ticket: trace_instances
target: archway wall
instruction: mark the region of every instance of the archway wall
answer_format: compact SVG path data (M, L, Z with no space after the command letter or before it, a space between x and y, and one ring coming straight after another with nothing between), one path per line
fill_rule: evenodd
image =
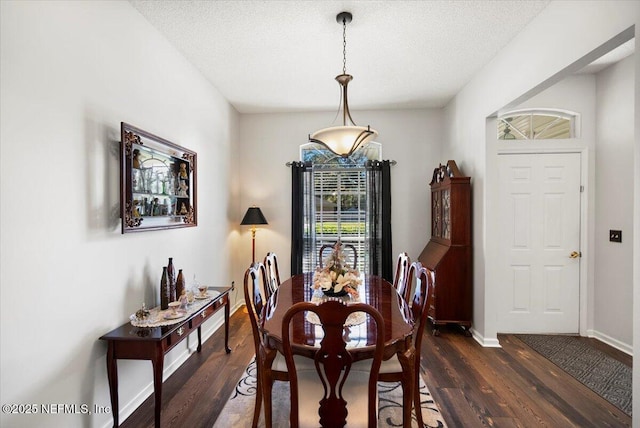
M473 188L474 291L474 337L485 346L498 346L495 316L495 304L500 297L491 286L485 267L491 255L487 250L487 233L486 208L491 202L486 193L487 157L487 118L493 116L501 109L515 105L561 80L618 44L629 38L638 19L640 3L620 1L595 2L568 2L560 1L551 3L483 69L476 76L445 108L445 140L443 148L443 159L455 159L465 174L472 176ZM635 274L634 287L635 295L640 294L640 285ZM638 72L636 68L636 86L638 81ZM640 186L636 176L636 188ZM634 215L637 219L637 208Z

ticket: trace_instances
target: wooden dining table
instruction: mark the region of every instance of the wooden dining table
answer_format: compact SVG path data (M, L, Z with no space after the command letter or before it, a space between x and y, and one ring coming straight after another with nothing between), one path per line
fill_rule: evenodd
M384 320L384 337L385 343L383 361L397 355L404 372L412 379L414 375L414 364L412 339L413 321L410 308L391 283L380 277L373 275L364 275L362 283L359 288L359 298L355 300L372 306L380 312ZM313 272L293 276L283 282L269 299L263 310L262 328L269 355L266 364L270 365L275 357L277 351L283 353L282 336L282 319L289 308L296 303L307 301L317 301L322 299L322 291L312 289ZM345 325L345 334L346 346L353 358L354 362L373 358L376 333L376 323L365 320L357 325ZM295 354L313 358L323 336L321 326L311 322L307 315L292 318L291 341L292 347ZM411 427L411 397L406 397L403 406L404 427ZM271 404L265 402L265 407Z

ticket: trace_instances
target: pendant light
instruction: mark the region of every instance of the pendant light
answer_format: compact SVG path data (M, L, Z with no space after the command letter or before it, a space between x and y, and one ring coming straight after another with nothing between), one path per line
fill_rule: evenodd
M341 103L338 114L342 113L342 126L335 126L322 129L315 132L308 137L310 142L322 144L338 156L344 157L348 157L357 149L362 145L376 137L379 133L368 125L367 127L357 126L353 120L350 113L348 104L347 89L348 84L354 77L346 73L346 24L352 21L352 14L348 12L342 12L336 16L336 21L343 25L343 72L334 79L339 83L341 90Z

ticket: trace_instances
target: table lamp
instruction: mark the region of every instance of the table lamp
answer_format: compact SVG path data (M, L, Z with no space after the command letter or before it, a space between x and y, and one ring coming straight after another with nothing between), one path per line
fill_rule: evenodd
M243 218L240 224L243 225L251 225L252 241L252 263L255 263L255 243L256 225L267 225L268 223L266 219L261 211L259 207L253 206L248 209Z

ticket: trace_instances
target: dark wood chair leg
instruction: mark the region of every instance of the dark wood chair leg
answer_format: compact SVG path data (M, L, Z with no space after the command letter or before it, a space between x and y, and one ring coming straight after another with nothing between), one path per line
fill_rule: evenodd
M420 384L420 367L418 363L415 368L414 384L413 389L413 393L414 397L413 402L414 407L418 424L418 428L424 428L424 424L422 416L421 406L420 389L419 382Z
M268 370L265 370L263 377L263 396L264 408L265 428L272 428L272 389L274 381L270 375Z
M263 400L262 388L263 382L259 361L256 361L256 371L257 385L255 402L254 413L252 424L252 428L257 428L260 416L262 402Z
M402 380L401 382L403 390L403 428L411 428L412 417L411 417L414 394L413 392L414 388L415 369L414 365L415 357L415 353L414 349L410 349L409 351L403 354L398 354L398 358L403 369Z

